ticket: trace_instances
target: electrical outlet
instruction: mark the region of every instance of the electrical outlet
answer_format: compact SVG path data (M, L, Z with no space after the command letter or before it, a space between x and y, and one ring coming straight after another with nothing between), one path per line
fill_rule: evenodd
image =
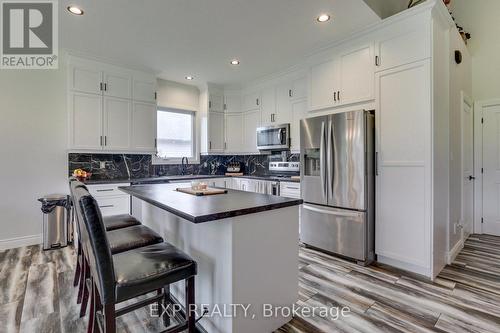
M100 161L99 164L100 169L105 169L106 167L106 162L104 161Z

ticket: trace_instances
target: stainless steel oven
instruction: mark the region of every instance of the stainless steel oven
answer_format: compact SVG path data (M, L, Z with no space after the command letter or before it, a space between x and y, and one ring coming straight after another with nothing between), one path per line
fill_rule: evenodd
M290 124L281 124L283 125L278 125L261 127L257 128L257 134L256 132L257 142L257 148L260 150L286 150L290 148Z

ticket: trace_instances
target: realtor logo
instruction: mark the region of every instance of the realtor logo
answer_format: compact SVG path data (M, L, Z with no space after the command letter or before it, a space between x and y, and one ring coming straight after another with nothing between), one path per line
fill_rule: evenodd
M1 59L0 68L5 69L56 69L58 66L57 4L56 0L52 0L41 1L34 0L30 1L1 1L1 49Z

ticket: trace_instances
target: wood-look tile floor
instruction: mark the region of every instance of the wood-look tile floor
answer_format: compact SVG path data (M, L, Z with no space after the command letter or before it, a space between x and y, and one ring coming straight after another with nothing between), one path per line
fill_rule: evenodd
M300 248L299 300L296 305L309 308L332 307L348 307L350 311L347 316L338 318L317 316L297 317L276 332L365 332L369 333L384 332L448 332L452 333L469 332L500 332L500 237L481 235L472 235L452 265L445 267L434 282L419 279L382 265L362 267L350 262L306 248ZM85 332L87 318L78 318L79 307L76 303L76 289L72 286L75 258L74 250L70 247L60 250L42 251L39 245L0 251L0 332L48 332L53 333L72 332ZM118 332L158 332L163 329L158 320L149 317L145 308L119 318Z

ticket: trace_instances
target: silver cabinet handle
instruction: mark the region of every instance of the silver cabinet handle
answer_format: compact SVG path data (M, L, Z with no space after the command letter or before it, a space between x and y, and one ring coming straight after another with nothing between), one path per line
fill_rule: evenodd
M337 98L339 102L341 99L340 95L340 91L337 92Z
M289 89L289 97L292 97L293 96L292 91L293 90Z
M379 153L377 152L375 152L375 175L378 176L379 174L379 170L378 161Z
M101 81L100 86L100 91L103 91L103 84Z
M335 90L334 95L334 100L336 103L337 99L336 94L337 93Z
M102 205L104 206L100 206L100 208L112 208L115 206L113 205Z
M107 192L114 191L114 189L100 189L96 190L96 192Z
M212 144L210 140L209 143L209 149L212 149Z
M259 102L259 98L257 98L256 101L256 105L259 106L260 100Z
M376 66L380 66L380 58L381 57L377 56L375 58L375 64Z
M104 136L104 146L107 146L107 136Z
M100 136L100 146L103 146L103 136Z

